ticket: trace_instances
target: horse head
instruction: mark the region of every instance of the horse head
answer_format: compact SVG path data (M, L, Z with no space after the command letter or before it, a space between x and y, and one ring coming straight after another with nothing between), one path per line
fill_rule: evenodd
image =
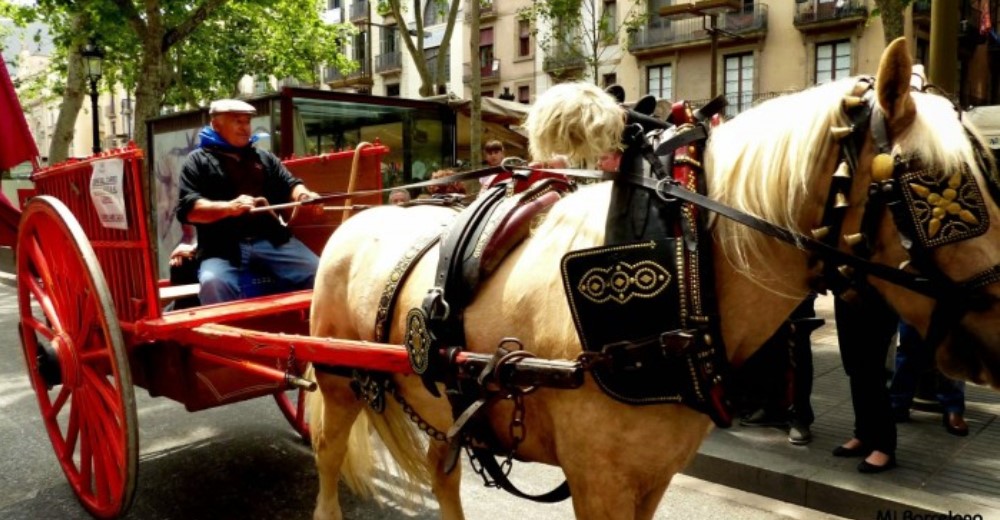
M935 298L917 296L901 287L878 280L871 281L905 320L917 326L930 341L940 341L936 356L939 367L952 376L1000 389L1000 282L1000 210L997 205L998 177L996 166L983 141L963 119L962 114L946 97L912 89L911 84L913 65L902 38L889 45L881 61L875 87L879 110L885 115L883 128L873 119L871 136L861 163L869 165L870 186L894 186L904 196L895 202L897 210L883 212L872 260L898 267L940 284L945 289ZM891 171L883 150L888 146ZM891 141L882 144L883 152L879 150L879 139Z
M991 193L999 193L996 167L981 138L962 119L961 112L945 97L912 87L913 64L902 38L885 49L876 78L850 78L769 101L734 118L714 131L705 159L711 197L729 206L859 256L897 274L895 283L869 275L873 271L815 251L801 256L810 259L796 267L774 258L791 249L741 224L718 218L713 231L724 255L747 278L776 291L797 297L817 281L846 295L872 288L930 341L938 344L937 360L947 374L1000 388L1000 283L1000 211Z

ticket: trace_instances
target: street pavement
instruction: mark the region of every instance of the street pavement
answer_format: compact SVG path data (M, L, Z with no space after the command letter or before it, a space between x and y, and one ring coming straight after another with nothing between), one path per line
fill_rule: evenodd
M311 452L286 423L272 400L264 398L189 414L182 405L164 398L150 398L143 389L136 388L140 455L135 503L125 518L147 520L310 519L317 489L317 478ZM0 276L0 343L0 518L8 520L62 519L69 520L89 518L74 496L57 463L40 418L35 398L26 376L17 333L17 303L10 276ZM817 511L678 474L655 516L658 520L704 518L759 520L836 518ZM466 463L463 468L463 500L469 520L573 519L571 502L541 505L518 499L496 489L485 489ZM391 473L379 472L377 485L386 495L378 501L359 499L343 488L341 495L345 518L363 520L438 519L438 509L429 491L410 498L400 492ZM558 468L534 464L516 464L512 478L531 493L552 488L562 480Z
M966 396L969 436L962 438L949 435L943 428L940 413L913 411L910 422L898 424L897 468L879 475L863 475L854 470L858 460L831 457L832 449L852 437L854 419L847 379L841 363L836 337L832 297L822 295L817 301L817 315L826 319L826 325L814 333L812 345L815 370L812 400L816 415L813 443L805 446L790 446L785 432L777 429L741 427L713 431L703 444L696 458L686 471L689 475L849 518L868 519L904 519L906 515L949 514L956 518L1000 519L1000 393L967 384Z

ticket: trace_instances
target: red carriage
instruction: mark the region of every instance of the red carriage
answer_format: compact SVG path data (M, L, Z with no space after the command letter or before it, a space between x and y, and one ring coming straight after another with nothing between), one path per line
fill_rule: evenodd
M25 206L20 221L16 245L20 330L28 370L55 453L73 490L87 510L96 517L110 518L125 514L134 499L139 448L134 386L145 388L151 396L164 396L181 403L192 412L259 397L273 397L287 420L304 439L309 439L303 392L314 389L316 384L301 377L307 363L398 373L412 373L406 349L400 345L309 337L309 314L313 293L307 290L168 311L170 301L197 294L197 285L174 285L159 279L142 186L143 152L131 148L48 168L32 175L37 191ZM350 184L359 193L348 200L357 208L381 204L381 161L389 148L377 144L348 151L285 161L290 171L321 193L345 192ZM342 206L335 206L319 220L290 223L296 236L318 253L342 219ZM94 172L111 163L121 170L120 192L93 188ZM486 366L491 356L463 352L455 362L473 368ZM537 362L556 372L578 368L571 363ZM530 360L518 367L529 372L538 368ZM112 206L109 215L98 207Z
M134 386L145 387L152 396L166 396L195 411L263 396L272 396L287 419L304 438L308 438L303 401L294 394L315 385L299 377L306 361L344 362L343 352L296 345L306 340L311 291L257 297L225 304L164 311L170 300L197 293L197 286L175 286L158 279L142 188L143 157L139 149L128 149L39 171L34 177L37 193L24 207L17 242L17 277L22 341L30 375L57 458L82 505L96 517L115 517L128 510L135 491L138 441ZM354 151L286 161L289 169L323 192L344 191ZM360 150L358 189L381 189L380 159L389 149L378 144ZM296 234L317 253L340 219L340 214L327 213L322 220L293 224ZM121 168L121 189L92 190L92 172L108 164ZM386 357L384 370L408 369L404 351L395 365ZM379 204L380 195L354 197L355 204ZM103 204L122 204L109 214L98 211ZM361 354L350 353L355 362L370 365ZM259 334L264 340L246 339L242 332Z

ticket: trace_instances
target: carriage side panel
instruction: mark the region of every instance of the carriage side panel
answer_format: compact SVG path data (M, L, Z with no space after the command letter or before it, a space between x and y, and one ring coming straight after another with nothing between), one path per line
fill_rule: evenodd
M133 329L135 322L160 316L155 272L147 223L147 212L140 181L143 167L142 152L138 149L126 149L81 161L68 162L35 173L32 177L39 195L50 195L59 199L71 210L86 234L97 256L109 287L122 328L128 331ZM125 230L105 226L98 214L91 191L91 180L96 162L121 160L123 165L122 193L118 194L123 204Z

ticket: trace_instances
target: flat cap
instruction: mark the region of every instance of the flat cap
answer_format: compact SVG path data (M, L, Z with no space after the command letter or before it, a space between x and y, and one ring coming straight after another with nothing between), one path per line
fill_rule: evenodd
M233 113L256 114L256 109L251 105L243 101L232 99L222 99L214 101L210 104L209 114L212 115L224 113Z

